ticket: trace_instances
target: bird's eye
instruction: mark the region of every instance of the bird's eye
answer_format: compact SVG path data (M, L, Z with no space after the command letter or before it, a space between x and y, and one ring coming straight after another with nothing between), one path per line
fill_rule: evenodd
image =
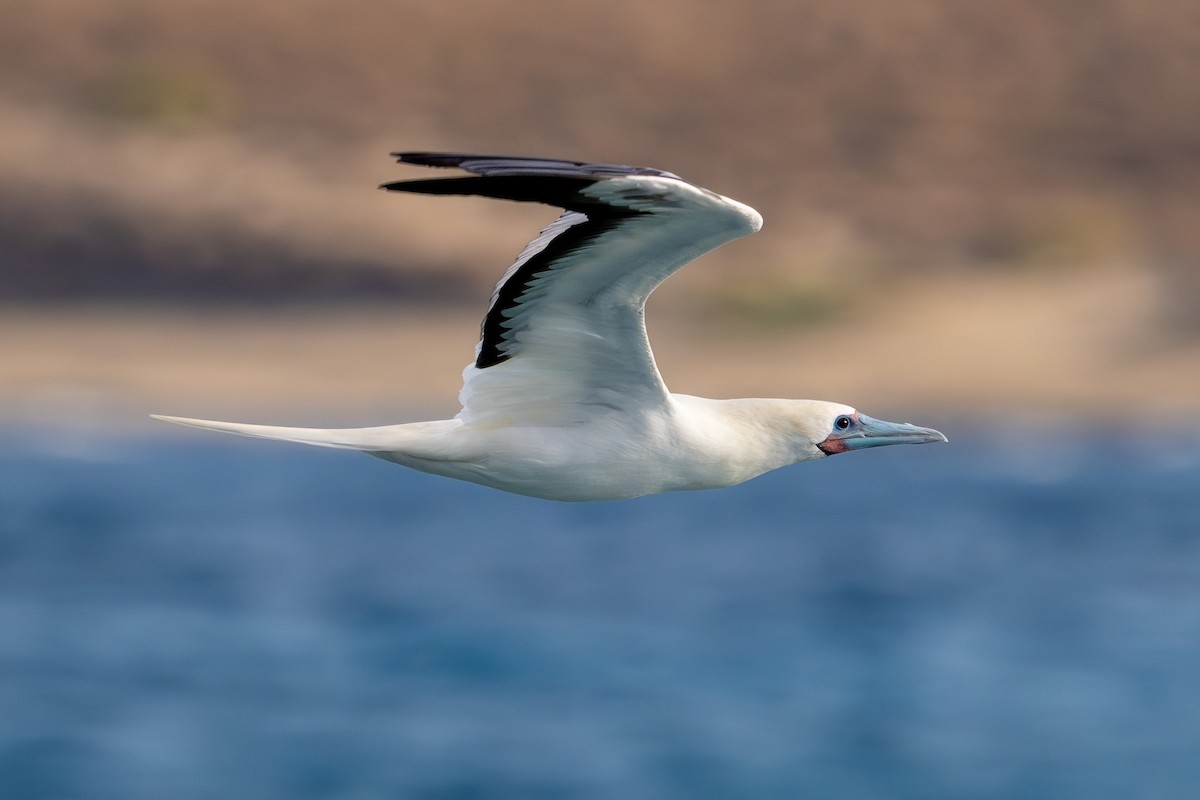
M851 423L851 417L844 415L842 415L837 417L834 424L836 429L844 431L850 427Z

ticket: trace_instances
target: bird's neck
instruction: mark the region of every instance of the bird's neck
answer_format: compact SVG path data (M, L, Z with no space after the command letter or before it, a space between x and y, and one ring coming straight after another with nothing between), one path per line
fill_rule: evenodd
M779 467L823 456L803 427L797 424L797 417L803 413L802 401L752 398L748 399L721 400L675 395L673 399L685 418L690 437L712 457L724 459L738 472L746 472L748 478Z

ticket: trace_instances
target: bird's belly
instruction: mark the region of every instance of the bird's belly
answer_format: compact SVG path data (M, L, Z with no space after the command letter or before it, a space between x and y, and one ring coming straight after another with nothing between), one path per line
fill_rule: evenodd
M562 458L553 453L507 453L496 454L479 464L456 464L452 476L511 492L546 499L565 501L589 501L631 498L675 489L672 473L667 465L650 459L627 456L600 458L593 452L592 457Z
M677 490L708 488L734 483L721 476L696 475L694 458L669 447L660 431L644 428L620 432L598 426L580 426L576 428L510 428L491 431L481 438L479 449L472 457L456 460L435 460L416 458L399 453L376 453L387 460L434 474L460 479L518 494L560 501L589 501L622 499Z

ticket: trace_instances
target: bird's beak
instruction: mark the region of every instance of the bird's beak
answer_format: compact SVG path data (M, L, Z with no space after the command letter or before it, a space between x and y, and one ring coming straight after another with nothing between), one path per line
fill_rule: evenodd
M862 414L854 414L854 423L847 430L834 432L816 446L828 455L877 446L901 444L916 444L948 441L946 436L934 429L915 426L908 423L896 423L878 420Z

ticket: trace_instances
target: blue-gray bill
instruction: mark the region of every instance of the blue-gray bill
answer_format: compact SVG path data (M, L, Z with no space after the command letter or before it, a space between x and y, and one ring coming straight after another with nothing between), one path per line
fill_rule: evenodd
M860 413L856 413L849 417L849 421L844 430L836 430L816 446L828 455L872 447L900 444L917 444L949 441L945 435L934 429L916 426L909 423L896 423L876 419Z

